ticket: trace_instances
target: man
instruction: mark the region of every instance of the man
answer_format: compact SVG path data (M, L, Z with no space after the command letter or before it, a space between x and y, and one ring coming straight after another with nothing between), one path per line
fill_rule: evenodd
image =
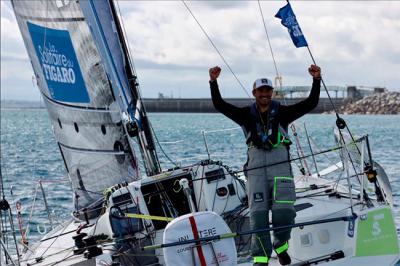
M313 79L312 89L308 98L291 106L282 105L276 101L272 100L273 88L272 82L267 78L257 79L254 83L252 92L256 102L249 106L240 108L226 102L222 99L217 82L221 69L217 66L209 70L211 94L214 106L220 112L241 126L245 134L248 151L248 160L244 168L247 178L247 192L249 203L251 229L259 229L269 227L268 213L271 209L273 227L293 224L296 213L293 205L296 198L292 172L289 161L289 147L291 143L287 135L288 124L314 109L318 105L320 91L321 69L315 65L311 65L308 70ZM292 262L287 252L291 229L274 231L274 241L272 245L269 233L252 234L251 248L254 265L267 265L273 249L276 253L281 264L286 266Z

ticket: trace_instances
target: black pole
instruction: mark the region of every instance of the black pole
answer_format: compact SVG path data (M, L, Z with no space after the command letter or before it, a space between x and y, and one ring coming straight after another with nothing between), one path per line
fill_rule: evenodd
M351 132L344 119L340 117L338 112L327 89L327 88L323 79L321 75L321 81L326 92L328 97L336 116L336 124L339 130L339 133L343 142L344 146L346 144L342 133L341 130L346 128L350 136L352 141L354 142L354 138L352 133ZM307 48L313 63L316 65L316 62L310 49L307 42ZM357 146L357 150L360 155L361 153ZM289 1L290 0L287 0L287 3L290 4ZM351 158L350 154L348 154L349 156L349 158ZM304 39L305 39L304 33L303 35ZM353 168L354 166L352 162Z
M316 160L314 154L311 144L310 140L310 136L308 134L307 127L306 129L306 124L304 123L305 134L306 134L307 139L310 151L311 152L313 161L318 178L319 176L320 178L320 173L319 173Z

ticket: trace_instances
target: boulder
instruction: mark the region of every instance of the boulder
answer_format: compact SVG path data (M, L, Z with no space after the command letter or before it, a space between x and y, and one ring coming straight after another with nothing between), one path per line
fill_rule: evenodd
M400 114L400 92L386 92L384 93L380 93L368 96L355 102L348 102L343 105L339 110L340 113L349 114Z

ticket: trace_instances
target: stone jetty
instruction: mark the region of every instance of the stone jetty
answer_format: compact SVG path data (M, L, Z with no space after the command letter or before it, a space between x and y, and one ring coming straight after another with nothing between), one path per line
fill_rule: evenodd
M340 113L347 114L400 114L400 92L386 92L382 93L379 93L368 96L361 99L357 101L348 103L343 105L339 110Z

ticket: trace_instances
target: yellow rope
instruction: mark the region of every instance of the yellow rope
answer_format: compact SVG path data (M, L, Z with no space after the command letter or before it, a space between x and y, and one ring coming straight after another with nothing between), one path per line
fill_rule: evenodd
M147 215L139 214L127 213L126 212L125 217L131 218L144 219L154 220L165 221L169 222L173 220L174 218L159 216Z

